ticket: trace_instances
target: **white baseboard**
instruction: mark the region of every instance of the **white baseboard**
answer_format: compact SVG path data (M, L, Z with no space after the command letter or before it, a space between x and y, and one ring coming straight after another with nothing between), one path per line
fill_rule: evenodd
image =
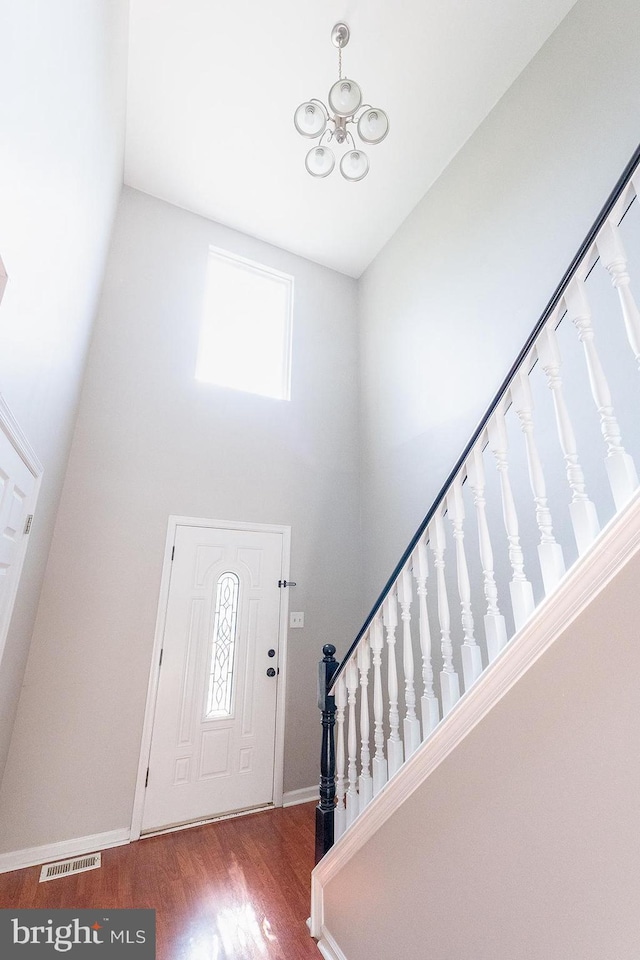
M283 807L286 807L302 803L319 800L319 787L317 784L310 787L290 791L283 793Z
M322 956L327 960L348 960L330 933L323 927L321 939L317 943L318 949Z
M129 843L130 839L130 830L125 828L106 832L6 853L0 853L0 873L8 872L63 859L80 856L108 848Z

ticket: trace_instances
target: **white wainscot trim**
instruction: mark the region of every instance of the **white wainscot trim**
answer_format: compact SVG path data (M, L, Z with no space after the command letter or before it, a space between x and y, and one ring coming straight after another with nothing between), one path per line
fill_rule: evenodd
M321 939L317 943L318 950L326 960L347 960L346 956L340 948L330 933L323 926Z
M359 817L314 869L312 876L310 933L315 939L327 938L324 922L323 888L431 774L533 665L640 549L640 490L637 490L627 504L603 529L583 556L579 558L564 576L555 591L542 601L525 624L422 745L410 758L367 807L365 815Z
M319 802L319 787L317 784L310 787L298 789L291 791L283 792L282 806L287 807L303 803L314 801Z
M73 857L81 856L113 847L130 843L130 829L124 828L87 836L0 854L0 874Z

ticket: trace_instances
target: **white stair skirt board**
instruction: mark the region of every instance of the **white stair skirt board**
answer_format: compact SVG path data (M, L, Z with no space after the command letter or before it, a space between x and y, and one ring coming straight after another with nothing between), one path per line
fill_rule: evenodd
M347 960L345 955L329 932L323 928L321 939L318 941L317 946L320 953L326 960Z
M303 803L314 801L319 802L319 785L317 784L310 787L284 792L282 806L287 807Z
M413 793L558 638L623 567L640 549L640 491L636 491L631 500L608 524L563 578L555 591L544 600L522 628L499 654L469 691L465 693L423 745L406 763L394 779L388 782L337 844L325 856L312 872L311 911L311 935L316 938L327 937L324 929L323 888L377 831L403 802Z
M0 873L8 872L73 857L78 857L101 850L130 843L130 830L126 828L53 843L6 853L0 853Z

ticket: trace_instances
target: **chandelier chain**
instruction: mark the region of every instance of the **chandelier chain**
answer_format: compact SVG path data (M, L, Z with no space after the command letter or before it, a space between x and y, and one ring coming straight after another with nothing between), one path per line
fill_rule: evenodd
M339 45L338 50L339 72L339 80L343 79L342 78L342 49Z

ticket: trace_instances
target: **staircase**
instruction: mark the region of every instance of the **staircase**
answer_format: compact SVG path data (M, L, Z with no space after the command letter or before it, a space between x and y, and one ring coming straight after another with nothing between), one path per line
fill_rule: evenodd
M415 883L403 893L398 862L367 855L381 844L406 843L407 830L423 838L420 857L409 846L404 855L414 876L439 868L445 880L455 855L450 850L441 864L424 825L440 823L442 811L434 799L443 776L501 714L508 726L479 759L484 767L503 754L502 739L528 759L538 750L527 729L580 699L595 660L604 668L601 693L594 692L590 724L608 702L605 717L628 717L629 697L614 697L610 708L607 681L614 676L622 692L636 651L621 641L633 633L640 608L632 584L640 563L640 495L636 463L640 465L640 317L631 278L635 275L640 293L640 148L628 165L492 403L397 566L347 654L339 665L332 645L325 646L320 666L319 703L323 720L320 803L317 810L316 853L318 862L312 877L311 932L325 958L386 960L387 956L461 960L503 956L488 932L467 952L454 936L429 948L429 904L414 903ZM440 829L438 836L466 837L473 854L491 817L480 807ZM414 953L401 950L402 937L384 948L385 926L373 933L389 905L382 892L399 890L396 919ZM545 672L548 691L526 725L515 719L529 689ZM462 908L454 889L464 889L464 870L457 873L444 924L452 923ZM336 929L360 929L358 953L346 952ZM576 947L575 957L604 956L594 933L587 946ZM512 857L506 856L505 883L515 885ZM607 956L631 957L626 940ZM519 764L516 760L506 782L519 782ZM618 756L613 748L601 760L603 770ZM544 956L574 956L571 945ZM581 651L576 624L590 637ZM342 913L335 892L348 890ZM603 636L601 616L608 617L610 637ZM534 949L521 948L519 956L543 956ZM500 796L488 794L490 807L500 806ZM489 911L502 918L504 903ZM592 638L589 622L601 624ZM541 925L549 913L539 907ZM615 593L627 584L622 600ZM332 920L327 923L327 894Z

